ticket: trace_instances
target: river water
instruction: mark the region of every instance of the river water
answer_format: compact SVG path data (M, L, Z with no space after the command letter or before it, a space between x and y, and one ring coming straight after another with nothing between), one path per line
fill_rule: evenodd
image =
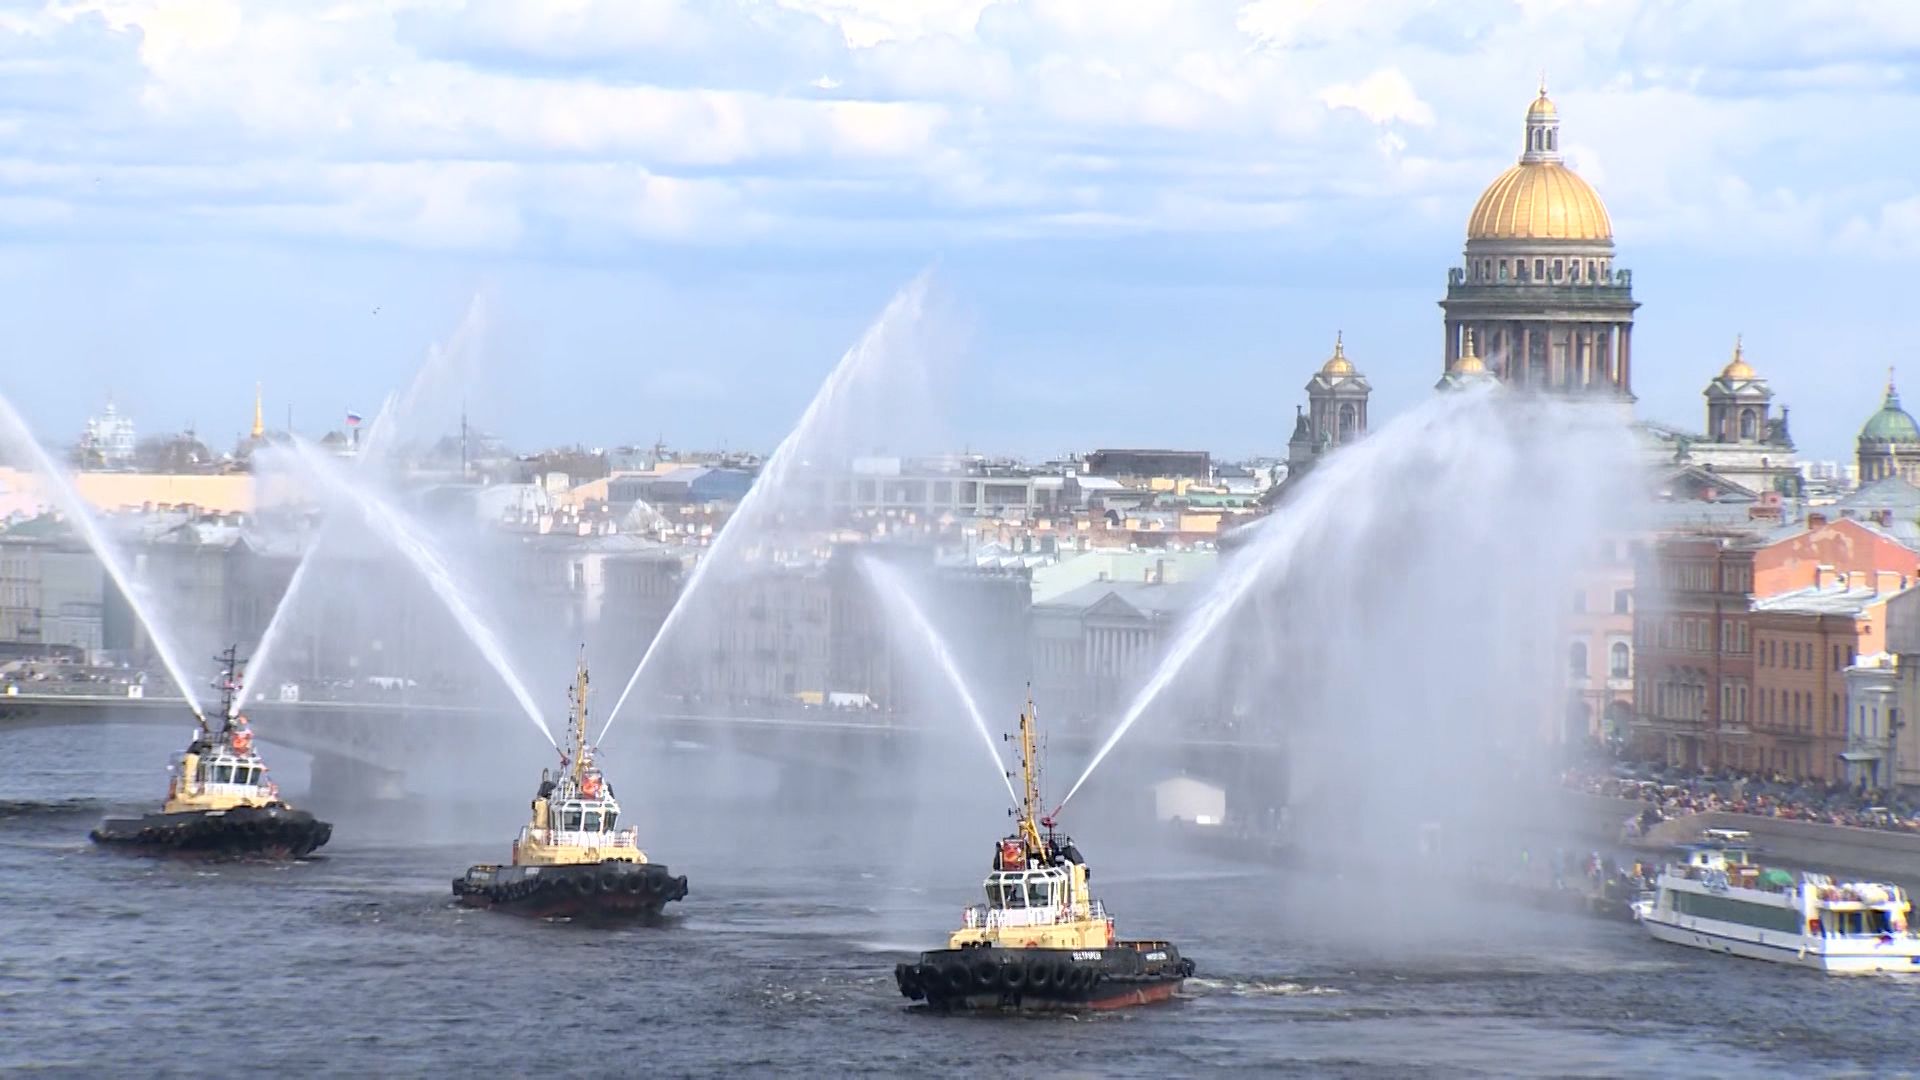
M1200 969L1179 1002L1084 1019L937 1017L904 1007L891 965L940 941L975 894L1003 817L847 795L810 806L765 784L758 796L704 797L699 754L621 790L651 855L690 877L691 893L665 925L608 930L528 921L454 907L448 882L472 862L501 859L534 784L492 798L339 808L325 857L291 865L212 865L150 860L93 850L85 833L102 813L140 810L157 798L170 742L153 731L112 731L109 751L72 731L9 735L10 767L0 785L0 1074L174 1076L260 1072L305 1076L738 1076L743 1075L1194 1076L1236 1072L1331 1076L1883 1074L1920 1061L1920 1029L1903 1019L1920 1003L1920 983L1896 978L1841 979L1661 945L1625 926L1423 893L1416 870L1395 894L1207 859L1084 825L1076 835L1123 933L1172 938Z

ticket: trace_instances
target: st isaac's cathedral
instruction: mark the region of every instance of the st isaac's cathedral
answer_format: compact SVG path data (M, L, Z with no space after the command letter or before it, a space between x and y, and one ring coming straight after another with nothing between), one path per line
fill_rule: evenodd
M1450 269L1444 300L1441 392L1492 378L1513 387L1578 397L1632 411L1634 297L1630 270L1617 267L1611 220L1596 190L1563 162L1558 111L1543 87L1525 112L1522 149L1517 161L1486 188L1469 215L1463 265ZM1735 338L1730 358L1705 387L1705 431L1693 432L1653 422L1633 423L1650 460L1677 496L1761 500L1769 494L1797 495L1801 479L1784 407L1776 409L1771 390ZM1334 353L1306 385L1310 405L1298 415L1289 447L1289 478L1299 478L1324 454L1364 435L1370 386L1338 340ZM1920 469L1919 436L1911 450Z

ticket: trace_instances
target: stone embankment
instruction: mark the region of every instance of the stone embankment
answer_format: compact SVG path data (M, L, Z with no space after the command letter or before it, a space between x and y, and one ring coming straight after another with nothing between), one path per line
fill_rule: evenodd
M1639 801L1571 792L1567 795L1575 826L1597 843L1657 852L1676 844L1699 839L1707 829L1741 829L1752 835L1760 862L1798 868L1895 881L1919 892L1920 882L1920 835L1719 811L1709 811L1680 816L1660 823L1647 836L1631 841L1623 840L1622 826L1628 818L1637 816L1648 804Z

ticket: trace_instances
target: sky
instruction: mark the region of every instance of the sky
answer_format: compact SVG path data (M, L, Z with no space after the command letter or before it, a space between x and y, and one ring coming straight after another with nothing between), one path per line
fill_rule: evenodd
M1523 115L1543 72L1560 111L1566 158L1604 197L1639 302L1633 373L1642 417L1701 427L1704 389L1743 333L1748 360L1771 382L1805 458L1843 458L1909 346L1920 233L1913 145L1920 132L1920 5L1895 0L1754 8L1735 0L405 0L279 3L224 0L60 0L0 6L0 315L8 334L0 386L48 441L69 442L109 395L149 433L191 426L219 446L246 430L258 383L270 422L316 433L379 406L482 296L489 316L483 361L458 391L474 422L521 445L645 443L771 449L838 358L901 285L931 266L953 343L938 359L943 428L961 448L1041 456L1108 445L1207 447L1223 455L1282 454L1305 383L1344 331L1348 354L1373 382L1375 425L1424 398L1441 372L1440 299L1477 194L1519 154Z

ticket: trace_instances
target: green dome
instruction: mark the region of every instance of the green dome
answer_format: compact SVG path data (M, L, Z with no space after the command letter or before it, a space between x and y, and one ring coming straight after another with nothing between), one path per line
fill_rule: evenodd
M1860 433L1860 440L1898 443L1920 443L1920 426L1913 417L1902 409L1897 392L1889 385L1882 408L1867 421Z

